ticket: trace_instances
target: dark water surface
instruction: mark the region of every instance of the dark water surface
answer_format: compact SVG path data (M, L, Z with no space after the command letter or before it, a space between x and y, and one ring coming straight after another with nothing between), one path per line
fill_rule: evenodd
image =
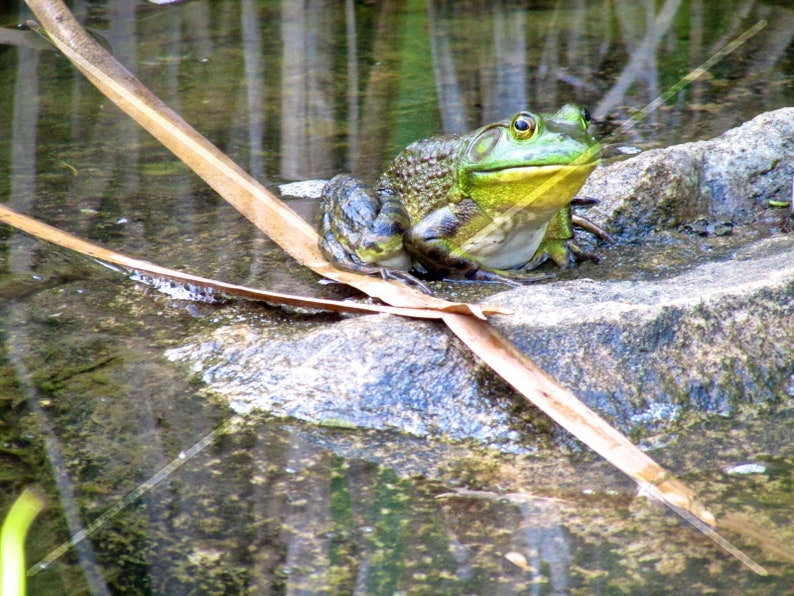
M258 415L239 418L163 354L197 332L241 320L287 335L335 318L243 304L217 306L174 299L126 279L121 274L2 226L0 238L0 514L25 486L36 485L49 504L29 536L28 564L48 563L30 578L30 594L235 594L563 594L785 594L794 580L791 566L738 539L739 544L768 566L771 576L758 578L675 517L636 495L633 484L592 455L559 447L550 437L528 437L525 452L511 456L472 446L362 431L324 428ZM126 0L69 3L80 19L133 73L206 136L267 185L352 171L371 180L405 143L440 132L462 132L528 107L548 112L571 100L590 107L596 134L612 143L646 148L710 138L764 111L794 104L794 6L788 2L733 0L478 2L190 1L170 8ZM83 79L65 59L16 26L30 17L18 2L0 4L0 199L11 207L117 251L201 275L276 290L321 296L341 291L321 286ZM714 511L737 510L778 540L794 544L794 389L765 411L739 412L731 419L684 420L677 434L663 436L651 455L698 491ZM703 63L710 69L688 86L679 82ZM721 49L742 36L748 38L718 60ZM297 202L294 206L311 218L313 204ZM645 111L662 94L667 101Z

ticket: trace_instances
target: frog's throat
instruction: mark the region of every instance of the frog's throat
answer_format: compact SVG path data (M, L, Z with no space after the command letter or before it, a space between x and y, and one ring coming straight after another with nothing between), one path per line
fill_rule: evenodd
M473 173L468 190L472 196L481 195L479 203L486 211L493 214L520 211L526 208L540 209L561 207L569 203L581 187L599 161L573 165L520 166Z

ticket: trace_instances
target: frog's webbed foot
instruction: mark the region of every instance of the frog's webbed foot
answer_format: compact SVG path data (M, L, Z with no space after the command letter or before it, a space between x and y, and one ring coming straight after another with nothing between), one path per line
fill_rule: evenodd
M531 270L550 260L562 269L569 267L572 263L576 262L576 255L584 252L570 240L556 239L546 239L540 246L531 260L522 267L523 270Z
M522 270L531 270L550 260L554 262L559 268L564 269L575 263L586 261L591 261L597 263L601 260L598 255L585 251L572 240L568 239L547 239L541 245L533 257L527 264L522 267Z
M569 262L578 262L590 261L596 263L600 263L602 258L594 253L585 251L574 242L569 240L566 247L569 253Z
M614 240L608 233L595 223L585 218L572 213L568 207L561 210L550 223L547 233L533 257L522 269L532 270L548 260L552 261L561 268L566 268L574 263L586 261L600 262L600 258L595 254L585 251L574 240L574 227L582 228L607 243L614 244ZM593 204L599 201L588 198L579 198L575 202L579 204Z

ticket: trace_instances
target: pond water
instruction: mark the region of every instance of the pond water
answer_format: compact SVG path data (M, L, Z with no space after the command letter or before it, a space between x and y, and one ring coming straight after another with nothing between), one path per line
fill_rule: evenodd
M120 274L3 226L0 230L0 514L25 486L35 485L49 503L29 536L30 594L238 594L473 594L790 593L794 570L751 544L740 545L766 564L771 576L755 576L679 519L634 494L637 489L610 466L554 435L531 437L527 451L512 456L480 446L365 431L323 428L260 414L238 416L163 354L198 332L243 320L284 335L336 319L331 315L296 314L253 304L210 305L177 300L130 281ZM794 104L794 9L789 2L730 0L475 2L388 0L377 2L195 0L169 7L125 0L69 3L80 20L144 83L266 185L351 171L372 180L405 143L438 133L465 131L527 107L548 112L571 100L590 107L595 134L613 145L647 148L712 137L764 111ZM307 295L345 295L294 263L82 78L66 60L18 25L31 17L22 3L3 1L0 20L0 199L11 207L120 252L215 279ZM792 520L794 394L774 404L725 419L688 420L651 455L700 492L715 511L730 507L781 539ZM292 201L310 219L313 203ZM687 75L705 65L707 70L690 82Z

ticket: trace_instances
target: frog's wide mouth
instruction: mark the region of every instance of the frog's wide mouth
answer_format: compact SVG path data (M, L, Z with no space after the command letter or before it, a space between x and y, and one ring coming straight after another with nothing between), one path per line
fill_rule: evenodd
M488 169L474 170L470 173L476 178L487 178L501 182L522 181L533 179L547 180L557 176L562 180L570 176L587 177L600 162L600 158L594 160L577 164L531 165L524 165L501 167Z

